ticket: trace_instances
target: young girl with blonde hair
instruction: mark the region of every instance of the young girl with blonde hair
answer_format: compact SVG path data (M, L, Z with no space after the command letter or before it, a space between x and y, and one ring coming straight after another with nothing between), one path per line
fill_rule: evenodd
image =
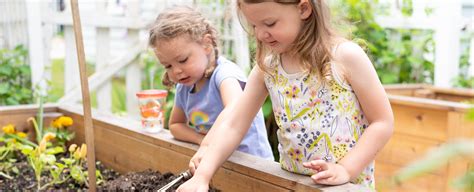
M231 105L232 116L228 116L216 129L215 139L206 146L202 146L190 162L190 169L195 170L194 176L180 187L177 191L205 191L214 173L228 157L243 137L253 117L269 95L271 99L276 121L279 127L278 131L280 162L282 168L288 171L311 176L312 181L319 184L336 185L350 182L374 188L374 160L376 155L390 138L393 128L393 116L387 96L370 60L359 46L335 34L330 26L329 11L324 0L238 0L238 9L257 41L257 65L253 68L247 85L239 100L239 105Z
M202 145L202 141L205 137L209 141L213 140L208 133L212 125L219 122L218 117L224 109L240 95L245 84L246 79L239 67L230 61L218 55L216 30L202 14L192 8L180 6L168 9L160 14L157 18L149 32L149 44L153 49L160 63L166 70L162 81L164 85L171 86L176 84L175 102L170 116L169 125L170 132L176 139ZM237 150L268 159L273 160L273 155L268 140L262 112L258 111L253 117L244 137Z

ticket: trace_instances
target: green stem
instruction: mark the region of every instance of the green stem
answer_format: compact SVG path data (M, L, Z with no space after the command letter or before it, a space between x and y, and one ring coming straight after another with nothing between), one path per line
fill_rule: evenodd
M37 115L38 123L39 127L38 125L36 132L37 130L37 142L39 143L41 141L43 132L43 111L44 113L43 104L43 96L40 96L39 99L39 110Z
M0 172L0 176L2 176L10 180L14 178L13 177L3 172Z
M7 150L6 150L0 158L0 160L2 160L9 154L11 150L9 149Z
M21 142L29 145L34 147L38 147L38 145L26 139L22 138L17 135L13 134L10 134L9 136L16 139L21 141Z

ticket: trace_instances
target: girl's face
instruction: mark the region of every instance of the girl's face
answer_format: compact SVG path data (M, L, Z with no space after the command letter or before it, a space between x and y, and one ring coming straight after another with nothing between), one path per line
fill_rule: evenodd
M182 35L169 40L161 41L155 44L156 46L154 51L159 61L165 68L171 81L182 84L186 86L191 86L199 82L203 79L205 71L209 63L209 57L212 51L212 46L205 46L193 40L187 35Z
M241 10L246 19L251 27L253 27L256 38L273 51L280 54L288 51L288 50L296 39L302 27L304 19L308 18L311 13L311 7L307 1L302 1L298 4L290 4L286 5L273 2L252 3L241 3Z

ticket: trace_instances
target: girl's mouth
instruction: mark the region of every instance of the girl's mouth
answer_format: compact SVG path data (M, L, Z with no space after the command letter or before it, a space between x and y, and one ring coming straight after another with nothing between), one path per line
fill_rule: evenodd
M187 83L190 79L190 77L186 77L181 79L180 78L179 83L183 84Z
M278 42L277 41L273 41L268 43L267 44L272 47L276 45Z

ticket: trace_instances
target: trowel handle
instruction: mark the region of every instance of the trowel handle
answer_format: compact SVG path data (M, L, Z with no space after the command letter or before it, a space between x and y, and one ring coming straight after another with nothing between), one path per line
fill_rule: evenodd
M182 176L183 180L187 180L191 178L192 176L191 172L188 170L187 171L180 173L179 176Z

